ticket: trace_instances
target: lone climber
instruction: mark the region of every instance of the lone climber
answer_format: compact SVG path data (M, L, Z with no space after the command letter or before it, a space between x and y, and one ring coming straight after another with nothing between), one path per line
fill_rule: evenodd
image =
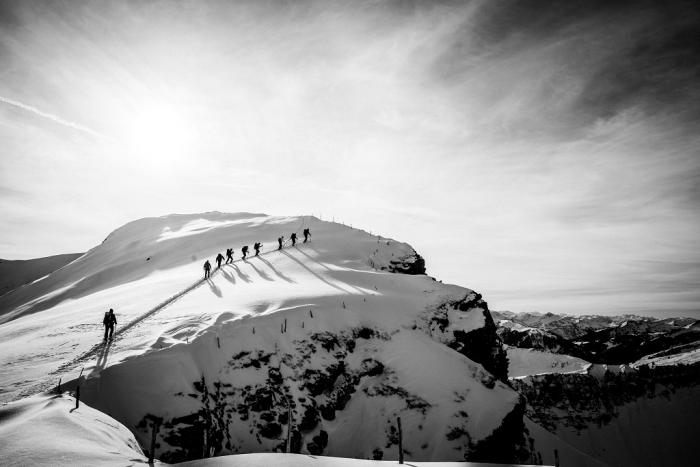
M281 250L283 247L283 241L284 237L282 236L278 238L278 243L279 245L278 250Z
M246 259L249 249L249 247L247 245L242 248L242 259Z
M306 243L311 235L310 233L310 229L309 228L305 228L303 231L304 239L303 243Z
M104 341L108 340L109 337L110 341L113 337L114 330L117 323L116 317L112 309L105 313L103 321L103 325L105 326Z
M292 246L296 246L295 245L297 239L297 235L296 233L292 233L290 237L290 238L292 242Z
M217 269L220 268L221 264L221 263L224 259L224 256L220 253L219 252L216 258L217 265Z
M203 266L204 270L204 278L206 279L210 277L211 264L210 263L207 259Z

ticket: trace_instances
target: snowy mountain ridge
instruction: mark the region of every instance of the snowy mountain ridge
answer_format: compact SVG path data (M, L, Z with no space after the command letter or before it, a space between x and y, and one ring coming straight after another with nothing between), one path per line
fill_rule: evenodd
M149 451L153 424L157 422L157 458L173 462L237 453L281 451L378 459L395 455L397 447L396 417L402 417L405 455L414 460L527 460L531 455L522 426L523 400L506 383L507 361L486 303L475 291L438 282L425 275L425 262L409 245L310 217L276 217L247 213L207 213L143 219L120 227L96 247L63 268L0 299L0 362L4 370L0 380L1 398L11 400L56 386L60 377L63 391L81 388L81 402L99 410L131 429L142 448ZM236 261L215 269L210 280L201 280L201 263L230 247L236 248ZM102 314L113 307L118 317L117 335L113 342L100 346ZM311 228L312 242L276 250L276 238ZM240 260L240 246L264 242L262 256Z
M579 316L531 313L493 312L494 319L498 322L498 334L505 343L513 347L543 350L555 353L570 355L593 363L610 364L631 364L643 357L661 352L671 352L673 348L683 351L700 347L700 321L690 318L668 318L660 319L628 315L622 316Z
M697 374L696 322L641 323L629 317L618 321L592 317L575 321L553 315L530 317L491 312L482 295L472 290L442 283L425 274L425 261L410 245L309 216L277 217L251 213L208 213L141 219L117 229L99 245L63 267L0 298L0 400L7 402L0 410L0 451L9 458L51 465L56 458L104 465L143 462L155 433L155 457L162 462L207 464L209 458L246 453L281 452L366 459L396 459L399 447L397 419L402 417L403 453L411 462L460 460L511 463L554 463L555 448L563 465L585 467L619 464L629 447L642 439L631 429L622 437L602 436L641 406L681 414L694 409ZM213 270L210 280L202 279L202 263L233 246L236 260ZM114 307L119 322L113 342L102 344L102 313ZM311 242L277 249L277 237L311 228ZM34 423L50 424L54 441L33 454L28 446L37 445ZM240 258L240 247L260 241L265 245L260 257ZM613 360L631 358L640 349L650 352L624 366ZM310 457L284 457L292 465L305 465ZM81 407L67 411L80 387ZM262 462L268 457L250 454L246 462ZM652 454L657 465L673 465ZM668 436L668 444L685 438Z

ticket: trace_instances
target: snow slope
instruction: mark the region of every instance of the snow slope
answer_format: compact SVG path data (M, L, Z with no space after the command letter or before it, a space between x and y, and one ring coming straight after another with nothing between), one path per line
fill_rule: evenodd
M0 464L5 466L46 465L84 465L119 466L141 464L147 461L131 432L116 420L84 404L75 410L75 401L72 397L55 395L51 396L43 395L28 398L0 407Z
M81 465L120 466L146 464L147 460L130 431L119 422L83 403L76 410L74 398L66 395L44 395L31 397L0 407L0 452L2 456L0 463L4 466L40 465L45 466L68 465ZM396 461L389 462L292 454L257 453L252 454L225 456L182 463L177 465L208 467L222 466L253 467L273 465L291 467L321 466L338 467L379 467L390 464L395 465ZM496 464L444 462L433 463L421 462L410 462L416 467L496 467ZM165 465L157 461L156 465Z
M21 286L42 278L80 257L82 253L75 254L65 254L27 260L10 260L0 259L0 296L13 290ZM0 307L0 315L3 313Z
M510 455L497 442L516 442L520 396L484 369L497 372L502 351L486 304L472 290L442 284L427 276L392 273L422 271L422 260L409 245L310 217L275 217L246 213L232 214L208 213L141 219L114 231L104 242L61 270L0 300L0 355L2 400L10 400L53 387L61 377L71 388L80 382L84 401L131 428L142 446L147 446L153 420L160 420L158 458L174 461L231 453L281 450L285 445L289 408L292 416L291 449L305 453L368 458L388 455L396 450L395 417L402 416L409 460L456 460ZM201 280L201 263L229 247L239 248L259 240L265 243L265 255L221 267L208 282ZM311 228L313 242L276 252L276 237ZM102 314L113 307L119 321L116 340L109 345L101 346Z

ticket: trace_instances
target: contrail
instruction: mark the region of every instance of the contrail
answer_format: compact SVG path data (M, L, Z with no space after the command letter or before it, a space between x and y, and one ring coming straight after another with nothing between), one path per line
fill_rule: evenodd
M57 116L40 110L36 108L11 99L0 96L0 102L16 107L68 127L91 135L98 138L105 139L111 139L106 136L94 130L79 124L65 120Z

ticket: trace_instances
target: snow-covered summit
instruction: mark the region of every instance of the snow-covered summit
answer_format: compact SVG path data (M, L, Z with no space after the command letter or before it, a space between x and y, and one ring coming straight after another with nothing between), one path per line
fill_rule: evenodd
M61 377L67 390L80 384L84 402L114 417L134 432L142 447L149 445L152 422L159 421L157 457L173 461L231 453L275 451L286 447L295 452L369 458L393 455L396 449L396 416L402 416L408 456L415 460L512 460L523 454L522 403L518 394L502 382L507 376L507 363L490 311L480 295L466 288L443 284L425 275L425 262L409 245L311 217L277 217L247 213L209 213L142 219L115 230L104 242L60 270L0 300L0 362L4 370L0 382L4 401L54 387ZM210 281L202 280L202 262L233 247L237 261L215 270ZM101 345L102 314L113 307L118 319L116 339L110 345ZM311 242L277 251L277 238L307 229L311 229ZM258 241L264 244L262 256L240 260L240 248Z

